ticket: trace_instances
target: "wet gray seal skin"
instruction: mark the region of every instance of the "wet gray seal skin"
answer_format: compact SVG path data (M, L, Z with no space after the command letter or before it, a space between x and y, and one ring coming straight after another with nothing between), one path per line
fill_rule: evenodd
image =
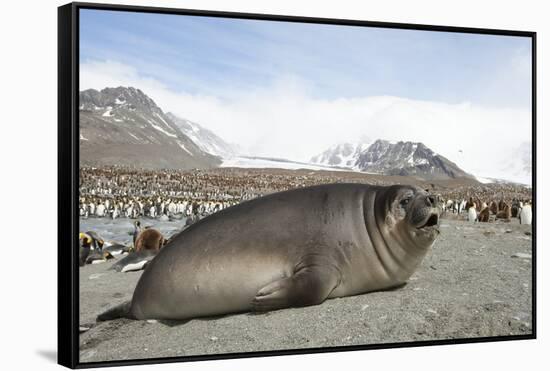
M403 284L413 273L439 234L438 225L440 212L435 198L422 189L410 186L395 186L383 187L358 184L332 184L297 189L273 194L242 203L214 214L194 224L171 240L149 264L138 282L132 300L101 314L97 320L105 320L120 317L139 319L173 319L178 320L248 311L267 311L276 309L319 304L328 298L347 296L391 288Z

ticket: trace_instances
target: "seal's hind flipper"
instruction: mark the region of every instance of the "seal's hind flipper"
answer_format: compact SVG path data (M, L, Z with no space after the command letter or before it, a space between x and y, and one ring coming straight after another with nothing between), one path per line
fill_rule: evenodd
M111 320L119 318L123 318L136 319L131 313L131 301L127 301L104 312L97 316L96 320L99 322L104 321Z
M262 312L269 311L283 308L291 306L289 303L289 286L292 285L289 278L285 278L272 283L259 290L252 302L253 311Z

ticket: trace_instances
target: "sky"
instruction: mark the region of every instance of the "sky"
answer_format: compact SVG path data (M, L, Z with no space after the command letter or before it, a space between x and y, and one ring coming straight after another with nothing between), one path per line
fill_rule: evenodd
M334 144L355 141L361 138L421 141L468 171L481 176L499 176L506 172L517 148L531 139L531 39L522 37L486 35L265 21L91 10L80 10L80 89L101 89L108 86L135 86L149 95L165 112L169 111L207 127L226 140L240 145L247 154L287 158L304 162ZM497 147L506 149L504 155L497 151Z

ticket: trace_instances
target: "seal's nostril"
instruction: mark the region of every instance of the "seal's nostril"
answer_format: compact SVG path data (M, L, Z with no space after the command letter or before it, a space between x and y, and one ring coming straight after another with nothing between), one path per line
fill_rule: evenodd
M428 196L427 198L429 202L433 205L436 203L435 197L431 196Z

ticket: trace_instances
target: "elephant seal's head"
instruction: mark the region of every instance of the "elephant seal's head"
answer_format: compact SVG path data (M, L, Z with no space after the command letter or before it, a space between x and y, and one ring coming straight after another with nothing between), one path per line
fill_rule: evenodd
M439 223L441 210L438 206L437 197L418 187L403 185L394 185L386 188L381 202L377 202L378 207L383 209L385 216L384 221L389 229L405 236L407 240L412 239L417 246L424 247L430 247L440 233L439 228Z

